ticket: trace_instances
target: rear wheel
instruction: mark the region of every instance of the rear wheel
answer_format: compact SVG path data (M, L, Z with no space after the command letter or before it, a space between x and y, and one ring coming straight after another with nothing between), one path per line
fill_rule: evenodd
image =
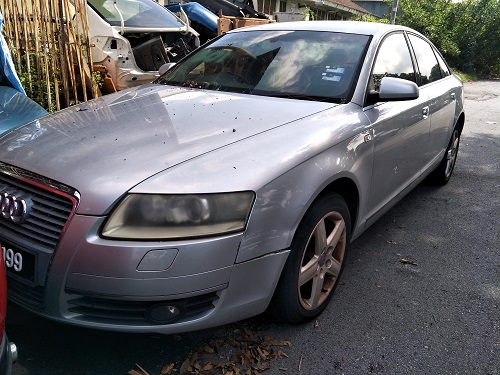
M457 157L459 145L460 137L460 132L457 126L454 130L450 141L444 156L440 164L433 172L431 176L431 181L438 185L445 185L450 179L453 172Z
M298 228L291 246L291 251L284 268L269 310L277 320L288 323L300 323L314 318L324 310L329 302L338 283L344 264L346 252L350 239L350 216L348 207L344 199L339 194L332 194L318 199L309 209Z

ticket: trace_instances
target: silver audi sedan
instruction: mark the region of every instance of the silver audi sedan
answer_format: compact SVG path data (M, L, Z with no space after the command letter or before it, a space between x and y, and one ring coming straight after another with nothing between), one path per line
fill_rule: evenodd
M350 243L425 177L444 185L452 176L464 121L462 82L451 71L436 48L420 33L400 26L342 21L321 21L274 24L238 29L209 42L169 69L155 82L77 105L18 127L0 136L0 239L8 273L9 299L41 316L76 325L116 331L173 333L215 326L250 317L268 310L281 322L298 323L318 316L329 303L341 274Z

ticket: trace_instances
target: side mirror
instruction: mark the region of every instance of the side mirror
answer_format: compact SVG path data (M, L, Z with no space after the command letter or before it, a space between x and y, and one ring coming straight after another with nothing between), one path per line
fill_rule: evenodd
M160 75L162 75L169 70L174 66L177 64L173 62L168 62L170 63L166 63L161 66L160 65L159 71L158 69Z
M417 85L413 82L404 79L391 77L382 77L378 93L375 91L370 92L369 96L371 104L372 103L390 101L398 101L413 100L419 98L419 90Z

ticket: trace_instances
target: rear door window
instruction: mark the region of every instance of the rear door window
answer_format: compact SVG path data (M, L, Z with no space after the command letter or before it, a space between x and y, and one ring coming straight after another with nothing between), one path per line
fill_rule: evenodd
M450 69L449 68L442 56L439 53L439 52L434 49L436 57L437 57L441 70L443 77L445 77L451 75Z

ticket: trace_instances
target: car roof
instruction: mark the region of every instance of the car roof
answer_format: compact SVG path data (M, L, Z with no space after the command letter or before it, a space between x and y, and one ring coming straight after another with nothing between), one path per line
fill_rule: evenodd
M261 30L265 31L276 30L285 31L292 30L315 31L322 31L348 33L352 33L366 35L383 35L390 31L401 30L411 31L417 33L416 31L403 26L386 24L373 22L351 21L298 21L292 22L271 23L257 26L253 26L236 29L230 32L242 32L252 30Z

